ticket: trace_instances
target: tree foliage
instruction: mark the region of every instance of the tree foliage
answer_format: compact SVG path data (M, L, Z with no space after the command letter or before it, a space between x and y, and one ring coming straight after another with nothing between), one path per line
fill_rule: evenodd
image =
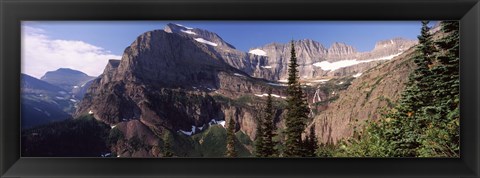
M315 130L315 125L313 125L310 127L310 131L308 136L307 134L305 141L304 142L304 146L305 150L304 155L306 157L316 157L316 152L319 148L318 143L318 141L316 137Z
M276 151L275 147L277 143L274 140L276 127L274 122L275 112L273 105L272 90L273 89L269 89L268 94L267 101L262 113L261 120L260 118L257 125L256 156L259 157L273 157L278 156L277 149Z
M419 43L416 48L414 60L416 68L411 74L397 106L377 122L367 123L361 138L349 140L343 143L343 149L339 152L345 156L399 157L459 157L459 151L459 44L458 21L447 21L441 22L444 37L434 41L427 21L423 21L421 33L418 37Z
M228 124L227 129L227 143L226 147L227 149L225 155L226 153L226 157L231 157L229 158L237 157L237 151L235 147L235 140L236 142L235 135L235 122L233 118L231 118Z
M263 125L263 118L259 115L257 119L256 135L255 140L255 156L258 157L264 157L265 154L263 149L264 147L263 134L264 132L262 127Z
M286 127L285 132L286 137L284 155L287 157L300 157L303 155L304 151L302 140L302 134L305 128L305 123L308 117L309 110L308 105L306 101L306 97L302 90L298 77L298 67L296 55L294 42L292 40L291 45L291 55L290 62L288 66L288 74L287 105L287 112L285 120Z
M171 147L172 147L171 144L171 140L168 134L169 133L165 134L163 140L164 144L163 155L165 157L173 157L174 155L174 154Z

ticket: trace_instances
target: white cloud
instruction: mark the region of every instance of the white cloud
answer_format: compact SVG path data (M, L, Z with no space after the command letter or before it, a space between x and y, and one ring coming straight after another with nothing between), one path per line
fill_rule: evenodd
M35 77L39 78L44 75L47 71L53 71L59 68L69 68L81 71L91 76L97 76L102 73L109 59L121 59L121 56L115 55L109 51L97 46L81 41L53 39L47 35L45 30L28 26L22 26L22 72Z

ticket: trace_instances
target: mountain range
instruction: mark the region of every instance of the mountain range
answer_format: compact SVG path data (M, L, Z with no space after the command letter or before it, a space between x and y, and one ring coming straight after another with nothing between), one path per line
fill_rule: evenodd
M39 79L25 74L21 74L22 124L22 129L23 129L46 124L71 118L75 110L75 105L82 99L84 94L89 87L94 77L89 76L82 72L75 70L64 68L62 68L55 71L49 71Z
M213 138L218 141L225 136L223 127L225 122L231 119L236 121L237 138L241 144L236 146L243 151L243 156L248 156L253 152L251 142L255 139L257 120L267 92L271 88L276 111L274 120L280 130L284 128L283 118L285 113L286 82L290 49L290 44L273 43L251 49L247 52L240 51L216 34L202 29L192 28L177 24L169 24L162 30L155 30L146 32L137 37L132 44L125 49L122 59L110 59L101 76L93 77L66 68L48 73L42 78L53 91L63 91L79 102L73 102L75 109L70 112L73 118L80 118L90 116L111 127L110 135L117 135L114 140L109 140L111 152L120 157L156 157L162 155L158 152L165 144L162 138L169 134L174 140L174 145L179 150L176 154L180 156L222 156L223 152L204 141ZM342 43L334 43L328 49L320 43L309 39L294 41L298 60L301 81L311 110L309 125L316 125L318 138L322 142L334 142L352 134L353 113L360 113L357 118L366 119L365 112L369 116L378 115L378 109L395 102L403 87L403 83L412 69L411 62L406 61L407 56L412 55L412 47L418 42L401 38L395 38L377 42L374 49L368 52L359 52L352 46Z

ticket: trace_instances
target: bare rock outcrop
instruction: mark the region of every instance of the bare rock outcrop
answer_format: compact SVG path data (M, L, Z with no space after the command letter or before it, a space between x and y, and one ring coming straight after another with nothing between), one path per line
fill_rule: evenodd
M414 48L410 48L404 53L387 62L367 70L351 83L347 90L338 92L339 98L328 106L328 109L316 116L313 121L309 126L315 125L317 137L320 142L327 143L327 142L336 143L341 139L351 137L355 128L361 129L365 120L375 120L380 118L383 111L387 111L395 105L405 87L406 82L410 73L414 70L415 66L411 58L414 54ZM308 128L305 132L309 132Z

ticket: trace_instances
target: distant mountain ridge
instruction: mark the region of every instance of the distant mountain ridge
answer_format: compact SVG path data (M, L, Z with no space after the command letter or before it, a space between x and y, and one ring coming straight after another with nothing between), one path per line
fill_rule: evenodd
M369 52L359 52L352 46L339 42L333 43L329 48L325 48L321 43L310 39L298 40L294 42L296 48L301 78L307 80L314 80L322 78L341 77L357 74L380 63L390 59L402 53L417 43L416 40L411 40L400 38L395 38L377 42L374 49ZM188 27L177 24L167 24L164 31L168 33L174 33L211 46L211 50L215 51L215 55L222 59L230 65L254 77L277 81L284 81L287 77L288 60L290 57L290 44L271 43L260 47L252 48L247 52L237 50L231 45L224 41L221 37L214 33L201 29ZM359 60L358 64L350 65L333 70L326 68L322 68L321 62L342 62L350 60ZM336 64L328 64L330 66Z
M52 122L59 121L71 118L67 111L73 109L73 106L69 100L69 96L67 92L59 87L53 85L35 78L31 76L25 74L21 74L21 121L22 129L25 129L41 125L47 124Z
M96 77L89 76L86 74L80 71L67 68L60 68L54 71L49 71L44 74L40 79L49 83L60 87L68 91L79 87L89 81L94 79Z
M83 72L67 68L60 68L54 71L49 71L39 79L33 77L26 74L21 74L22 106L22 128L28 128L46 124L67 119L72 118L71 114L74 113L76 105L83 97L87 89L90 85L94 77L89 76Z
M60 68L54 71L49 71L44 74L40 79L63 89L70 92L77 100L81 100L87 89L92 80L96 78L96 77L89 76L81 71L75 70L68 68Z

